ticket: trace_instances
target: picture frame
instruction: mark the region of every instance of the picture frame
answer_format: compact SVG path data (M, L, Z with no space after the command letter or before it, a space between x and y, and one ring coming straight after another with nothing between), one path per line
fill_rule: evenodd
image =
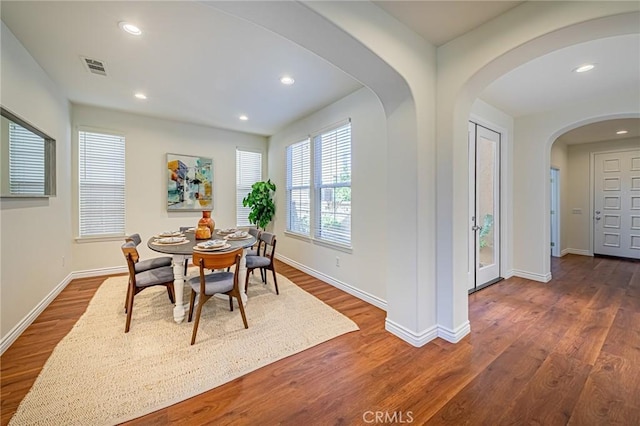
M167 153L166 157L167 173L167 211L200 211L213 209L213 161L211 158L171 153Z

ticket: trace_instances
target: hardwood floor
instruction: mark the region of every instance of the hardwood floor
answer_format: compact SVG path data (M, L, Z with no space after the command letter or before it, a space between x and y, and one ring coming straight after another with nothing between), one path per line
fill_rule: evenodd
M396 423L468 425L536 424L545 425L640 425L640 262L569 255L552 261L553 280L546 284L513 277L469 296L469 310L472 332L456 345L437 339L417 349L384 331L384 312L278 261L277 271L355 321L361 330L339 337L265 367L201 395L128 423L133 425L198 424L307 424L311 425ZM2 425L6 425L58 341L65 336L82 313L103 279L75 279L1 357Z

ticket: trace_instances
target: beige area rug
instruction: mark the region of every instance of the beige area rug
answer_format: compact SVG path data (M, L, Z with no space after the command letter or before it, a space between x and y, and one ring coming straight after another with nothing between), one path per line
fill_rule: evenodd
M125 316L123 307L126 291L127 277L111 277L102 284L83 315L70 332L56 347L33 386L10 421L10 425L109 425L132 419L168 406L204 392L266 365L358 328L354 322L293 284L283 276L278 275L280 295L275 294L270 276L268 285L264 286L255 273L250 284L246 309L249 328L244 329L239 310L229 311L228 300L213 298L204 305L195 346L189 346L193 323L176 324L173 320L172 308L164 287L148 289L136 295L130 333L124 334Z

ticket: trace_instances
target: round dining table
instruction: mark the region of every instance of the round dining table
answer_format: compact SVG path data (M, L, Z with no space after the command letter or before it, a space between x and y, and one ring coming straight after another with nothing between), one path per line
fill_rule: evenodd
M170 254L173 259L175 306L173 311L175 323L181 323L184 319L188 307L183 299L184 295L184 284L185 280L184 269L184 261L191 258L196 244L207 240L196 240L194 230L183 233L187 241L179 244L165 244L157 243L158 236L151 237L146 244L150 249L160 253ZM255 237L249 234L247 238L237 240L225 238L226 235L220 233L221 229L215 229L213 234L209 240L220 239L227 239L227 243L231 246L227 249L218 251L207 251L207 253L213 253L233 251L241 247L246 248L253 246L257 241ZM240 275L237 280L241 283L244 283L244 274L246 271L243 255L241 262ZM243 304L247 303L247 297L244 291L244 284L240 288Z

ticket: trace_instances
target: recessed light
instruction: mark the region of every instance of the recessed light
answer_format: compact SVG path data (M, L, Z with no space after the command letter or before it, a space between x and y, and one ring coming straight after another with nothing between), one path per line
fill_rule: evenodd
M147 98L147 96L145 94L141 93L135 93L135 97L142 100L146 100Z
M142 34L142 32L140 28L133 24L126 22L123 21L118 24L121 29L126 32L130 34L138 36Z
M593 64L585 64L574 69L574 72L579 73L581 73L589 71L595 68L595 65Z
M247 121L248 120L248 116L244 115L240 115L238 118L243 121Z
M282 84L287 85L291 85L295 83L295 81L292 77L288 76L283 76L280 80Z
M629 132L626 130L620 130L616 132L616 134L620 135L624 134L626 134Z

